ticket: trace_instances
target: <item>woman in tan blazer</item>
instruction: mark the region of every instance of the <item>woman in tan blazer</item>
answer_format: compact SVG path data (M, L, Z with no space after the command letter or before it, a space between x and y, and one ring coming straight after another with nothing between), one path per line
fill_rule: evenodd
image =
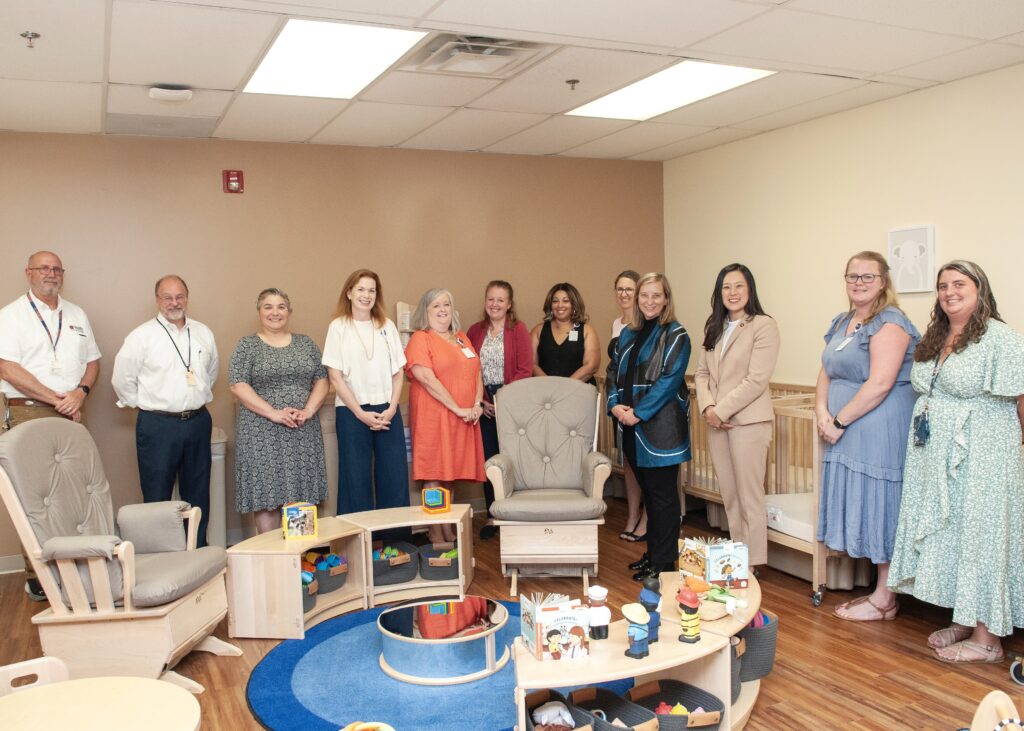
M778 357L780 338L776 322L765 313L758 299L753 275L745 265L734 263L723 268L718 275L711 300L712 312L705 325L705 335L695 375L698 406L709 427L708 436L709 446L732 537L748 546L750 567L761 565L767 562L767 522L764 498L764 485L767 451L771 436L773 411L769 395L769 383Z

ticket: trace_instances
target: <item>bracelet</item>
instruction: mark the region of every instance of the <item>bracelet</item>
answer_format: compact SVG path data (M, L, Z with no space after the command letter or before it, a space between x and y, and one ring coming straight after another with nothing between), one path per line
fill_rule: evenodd
M846 430L848 426L847 424L843 424L839 419L838 416L833 418L833 425L837 428L841 430Z

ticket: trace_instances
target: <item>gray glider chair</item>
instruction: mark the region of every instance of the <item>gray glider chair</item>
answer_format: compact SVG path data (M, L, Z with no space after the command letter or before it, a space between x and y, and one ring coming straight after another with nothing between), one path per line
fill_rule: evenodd
M499 528L502 572L511 578L510 594L516 597L518 576L582 576L585 594L590 575L598 575L598 526L604 523L603 485L612 471L609 457L595 451L602 402L595 387L570 378L538 377L521 380L503 387L496 396L496 414L500 453L486 462L486 473L494 488L495 499L490 511L491 523Z
M0 437L0 493L51 606L34 616L44 654L64 660L73 678L124 675L166 679L197 694L203 687L171 670L193 648L223 655L241 655L240 649L211 635L227 612L225 581L226 551L219 547L195 548L200 510L178 501L123 506L114 524L110 490L95 443L85 427L57 417L25 422Z

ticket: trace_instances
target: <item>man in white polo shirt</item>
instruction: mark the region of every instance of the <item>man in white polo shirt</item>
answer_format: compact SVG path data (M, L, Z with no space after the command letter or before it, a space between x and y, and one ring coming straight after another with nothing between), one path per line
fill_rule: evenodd
M100 355L89 321L83 310L60 296L65 271L58 255L48 251L40 251L30 256L25 271L29 292L0 310L0 433L31 419L46 417L62 417L82 422L83 404L98 376ZM25 590L33 600L42 601L45 595L26 557L25 564L28 577Z
M205 325L187 317L188 287L178 275L167 275L158 280L155 290L159 314L130 332L116 357L111 382L119 399L117 406L139 408L136 426L136 444L141 486L145 502L169 501L177 478L181 499L203 510L198 535L200 547L207 544L212 421L206 406L213 399L212 390L218 371L218 355L212 331Z

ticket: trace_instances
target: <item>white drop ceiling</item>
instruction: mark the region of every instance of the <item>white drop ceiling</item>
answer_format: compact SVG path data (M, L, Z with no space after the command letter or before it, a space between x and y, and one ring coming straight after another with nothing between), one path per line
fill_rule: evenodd
M292 0L1 0L0 5L0 130L97 134L130 134L664 161L768 131L1024 61L1024 0L632 0ZM361 23L427 31L428 37L350 101L244 94L241 90L286 21L289 17ZM780 73L643 122L565 117L567 111L684 59L696 59L769 69ZM452 34L510 41L530 49L530 58L502 76L448 74L422 71L422 62ZM151 100L147 89L156 84L192 87L192 101L177 103ZM42 34L31 50L19 34L25 30Z

